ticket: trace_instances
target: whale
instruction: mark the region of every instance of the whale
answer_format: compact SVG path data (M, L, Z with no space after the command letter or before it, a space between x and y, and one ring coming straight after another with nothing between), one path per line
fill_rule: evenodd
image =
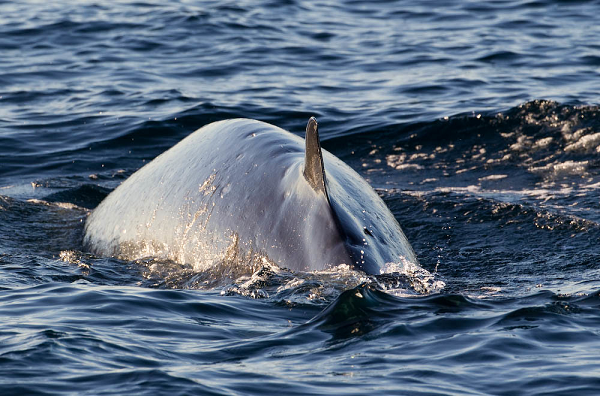
M153 257L191 265L201 270L209 268L233 253L241 257L257 255L280 267L295 271L316 271L330 269L342 265L373 275L383 273L389 264L418 263L416 256L401 227L384 202L363 177L338 158L321 147L317 120L311 116L306 126L305 139L271 124L251 119L231 119L208 124L194 132L135 172L107 196L87 217L84 228L83 245L92 254L130 260Z

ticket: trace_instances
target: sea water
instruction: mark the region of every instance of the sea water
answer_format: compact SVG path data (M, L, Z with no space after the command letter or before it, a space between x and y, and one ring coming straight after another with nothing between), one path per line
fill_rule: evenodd
M598 1L294 1L123 1L113 2L0 1L0 394L16 394L387 394L598 394L600 390L600 113L600 30ZM184 264L147 258L130 262L88 254L82 247L82 229L89 211L133 172L201 126L217 120L244 116L269 122L301 136L310 115L318 118L323 146L359 172L382 197L403 228L429 278L420 270L376 278L342 267L316 273L296 273L261 262L216 266L213 271L198 272Z

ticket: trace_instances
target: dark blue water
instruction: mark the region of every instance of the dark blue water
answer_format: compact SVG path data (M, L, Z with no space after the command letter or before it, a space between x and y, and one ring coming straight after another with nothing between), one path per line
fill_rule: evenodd
M600 1L376 1L274 1L75 2L0 1L0 393L5 394L546 394L600 394L600 111ZM147 259L130 262L93 256L81 249L83 224L89 211L130 174L198 128L215 120L242 116L266 121L301 135L311 115L318 117L323 146L361 173L381 195L399 221L432 280L415 274L379 280L350 270L304 274L268 267L249 273L225 267L202 273L182 264Z

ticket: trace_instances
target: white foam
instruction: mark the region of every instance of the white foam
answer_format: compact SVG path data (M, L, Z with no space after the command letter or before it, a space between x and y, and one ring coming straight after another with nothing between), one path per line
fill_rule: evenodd
M71 203L65 202L48 202L43 200L37 199L28 199L26 202L43 205L46 206L51 206L58 207L64 209L76 209L83 210L83 208L77 205Z
M569 160L564 162L554 163L538 167L530 167L528 170L533 173L544 174L556 177L556 176L575 175L582 175L586 172L589 165L589 161L573 161Z
M534 142L533 147L535 149L539 149L544 148L548 146L552 143L553 139L553 137L547 137L537 140L538 141Z
M592 134L588 135L584 135L575 142L566 146L565 149L566 152L581 151L586 152L595 150L597 151L600 146L600 132Z
M491 180L500 180L508 177L508 175L504 174L497 174L495 175L491 175L484 177L479 178L478 180L482 181Z

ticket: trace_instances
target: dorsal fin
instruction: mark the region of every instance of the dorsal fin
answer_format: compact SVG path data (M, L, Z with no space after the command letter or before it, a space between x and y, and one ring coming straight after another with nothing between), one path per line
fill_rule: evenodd
M318 131L318 125L315 118L311 117L307 123L305 139L305 159L304 174L305 178L311 186L316 192L323 192L328 199L327 189L326 188L324 164Z

